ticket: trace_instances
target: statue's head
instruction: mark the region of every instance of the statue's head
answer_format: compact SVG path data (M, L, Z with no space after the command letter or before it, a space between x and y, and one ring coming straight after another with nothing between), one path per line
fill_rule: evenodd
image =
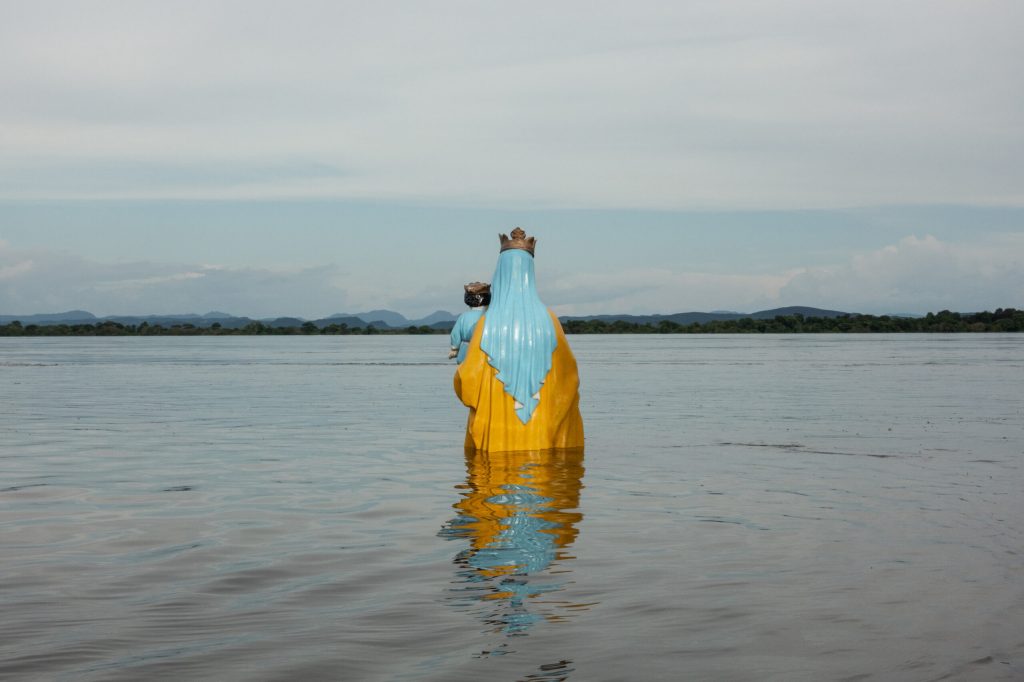
M472 282L464 286L465 293L464 298L465 304L471 308L485 306L489 304L491 299L490 284L479 282Z

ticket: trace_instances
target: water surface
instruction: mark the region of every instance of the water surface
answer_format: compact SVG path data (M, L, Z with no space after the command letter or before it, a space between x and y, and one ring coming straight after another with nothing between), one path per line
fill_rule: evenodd
M0 338L0 677L22 680L621 680L1024 679L1024 391L1024 337L1011 335L677 336L569 336L581 366L586 452L469 458L462 451L465 411L452 394L444 337Z

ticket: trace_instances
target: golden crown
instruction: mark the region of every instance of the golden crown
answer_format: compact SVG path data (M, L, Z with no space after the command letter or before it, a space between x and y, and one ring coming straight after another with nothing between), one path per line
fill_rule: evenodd
M490 284L481 282L473 282L464 285L465 292L469 294L486 294L490 293Z
M501 243L501 252L514 249L520 249L529 252L532 257L535 251L536 237L527 237L525 231L518 227L511 231L511 238L507 235L503 234L499 234L499 238Z

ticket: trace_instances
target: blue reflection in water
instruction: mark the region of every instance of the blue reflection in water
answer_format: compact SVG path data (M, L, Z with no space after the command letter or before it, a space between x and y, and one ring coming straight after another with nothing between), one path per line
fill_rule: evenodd
M441 530L440 535L451 540L468 540L469 546L456 555L457 576L451 597L459 607L478 612L487 630L513 636L525 635L530 627L538 621L558 622L585 606L550 599L550 595L561 590L570 582L567 562L573 558L567 551L579 533L575 525L583 518L578 509L583 471L583 450L570 450L503 453L466 453L467 480L460 500L453 506L459 514Z

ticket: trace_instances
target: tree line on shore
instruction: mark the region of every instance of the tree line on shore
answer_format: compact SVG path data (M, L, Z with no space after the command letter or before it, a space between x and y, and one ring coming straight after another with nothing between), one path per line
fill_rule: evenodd
M847 315L835 317L808 317L798 314L765 319L742 318L734 320L719 320L685 325L667 320L654 324L640 324L621 320L615 321L569 319L562 322L566 333L577 334L714 333L718 334L759 333L943 333L1024 332L1024 310L1001 308L991 312L963 314L944 310L917 318L865 315ZM448 330L427 326L411 326L403 328L350 327L346 324L330 324L320 327L312 322L306 322L299 326L273 326L256 321L239 328L224 328L218 322L204 328L187 323L164 326L143 322L137 325L106 321L96 323L37 325L14 321L0 327L0 336L199 336L256 335L372 335L449 334Z
M220 336L243 335L327 335L424 334L449 334L447 330L440 330L427 326L411 326L404 328L377 328L371 324L365 327L350 327L346 324L329 324L321 328L312 322L306 322L298 326L271 325L256 321L237 328L224 327L216 322L209 326L199 326L189 323L174 324L167 326L145 322L137 325L108 320L94 323L86 323L38 325L33 324L22 326L18 320L5 325L0 325L0 336Z
M606 322L601 320L568 320L563 323L566 333L582 334L679 333L704 333L727 334L750 333L933 333L968 332L1024 332L1024 311L1008 308L995 311L965 314L945 310L918 318L853 314L833 317L807 317L797 314L764 319L742 318L731 320L715 320L702 323L680 324L666 319L656 324L642 324L623 321Z

